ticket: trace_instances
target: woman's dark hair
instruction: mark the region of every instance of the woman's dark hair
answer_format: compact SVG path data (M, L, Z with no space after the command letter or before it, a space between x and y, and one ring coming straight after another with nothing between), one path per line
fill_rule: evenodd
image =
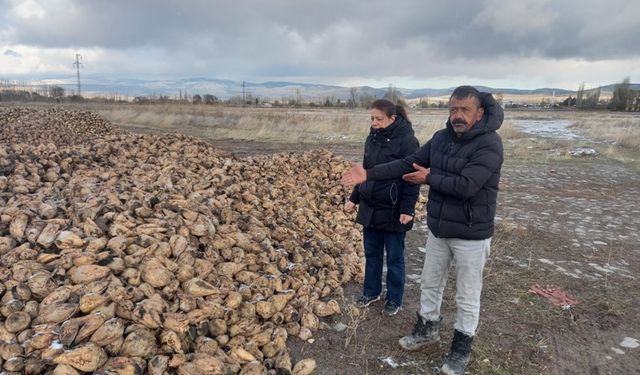
M407 122L409 119L407 113L404 107L400 105L396 105L392 102L386 99L376 99L371 105L371 109L376 109L382 111L387 117L391 117L395 115L404 118Z

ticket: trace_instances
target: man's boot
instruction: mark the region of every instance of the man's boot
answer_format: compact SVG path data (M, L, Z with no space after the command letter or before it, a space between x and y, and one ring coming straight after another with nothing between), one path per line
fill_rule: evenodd
M473 340L473 336L469 336L456 330L455 329L450 352L446 355L444 364L441 369L442 374L451 375L462 375L466 366L470 359L471 347Z
M411 335L405 336L399 340L399 344L403 349L411 351L417 350L427 345L438 342L440 340L439 333L439 327L442 317L435 321L423 321L422 317L417 312L417 321Z

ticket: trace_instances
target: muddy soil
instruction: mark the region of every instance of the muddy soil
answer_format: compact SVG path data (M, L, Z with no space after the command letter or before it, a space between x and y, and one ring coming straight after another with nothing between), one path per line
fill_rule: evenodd
M640 174L637 167L602 158L549 159L541 161L507 159L503 169L498 216L498 228L492 244L492 255L486 267L480 327L475 339L473 356L467 372L474 374L634 374L640 371L640 198ZM436 374L450 343L456 311L451 279L447 287L442 312L444 316L441 343L415 353L403 352L397 344L398 339L412 330L419 305L419 280L425 253L426 224L420 223L407 237L407 281L404 307L398 315L391 317L382 316L382 302L371 305L361 318L347 313L361 292L361 285L355 284L346 286L342 315L326 322L326 329L315 334L313 344L290 338L293 359L314 357L318 365L317 374ZM247 154L302 151L314 146L307 145L269 144L223 140L212 143L241 157ZM545 298L528 291L534 284L559 288L581 303L563 308L552 304ZM358 161L361 151L358 146L334 145L329 147L334 152Z

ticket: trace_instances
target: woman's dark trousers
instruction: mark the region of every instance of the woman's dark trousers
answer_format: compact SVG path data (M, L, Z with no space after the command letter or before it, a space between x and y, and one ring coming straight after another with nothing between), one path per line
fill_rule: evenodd
M382 291L382 276L385 248L386 250L387 272L386 282L387 290L386 300L395 302L398 306L402 306L405 278L405 263L404 259L405 239L406 232L393 232L375 229L370 227L365 227L363 230L365 257L366 258L364 288L363 295L367 297L374 297L380 295Z

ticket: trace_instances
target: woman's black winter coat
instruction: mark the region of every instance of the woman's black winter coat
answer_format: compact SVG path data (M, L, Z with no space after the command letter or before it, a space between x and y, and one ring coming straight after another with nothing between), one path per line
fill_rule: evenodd
M418 198L420 185L407 183L401 178L365 182L355 186L349 200L359 205L356 221L364 226L387 231L402 232L410 230L414 221L404 225L399 222L400 214L414 215L414 208ZM418 150L419 145L410 122L399 116L394 123L383 129L372 129L365 142L363 164L364 168L368 169L380 164L404 158Z

